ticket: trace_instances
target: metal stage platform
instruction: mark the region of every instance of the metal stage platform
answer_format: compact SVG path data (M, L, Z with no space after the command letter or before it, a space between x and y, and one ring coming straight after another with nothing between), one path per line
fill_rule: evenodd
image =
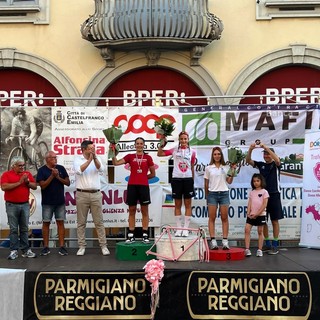
M165 261L164 276L159 287L160 303L155 315L156 320L224 319L320 319L320 250L305 248L280 248L279 254L256 257L253 249L253 256L237 261L212 261L208 262L190 261ZM119 261L116 257L115 248L110 247L111 255L103 257L99 248L87 248L85 256L76 256L77 248L68 248L69 256L59 256L57 248L52 248L49 256L40 256L41 247L33 249L39 256L34 259L20 257L13 261L6 260L10 251L6 248L0 248L0 277L2 270L21 270L25 273L23 319L110 319L114 320L119 319L150 319L150 304L151 292L149 283L145 278L143 268L148 261ZM18 290L14 286L6 290ZM15 319L7 315L6 320Z

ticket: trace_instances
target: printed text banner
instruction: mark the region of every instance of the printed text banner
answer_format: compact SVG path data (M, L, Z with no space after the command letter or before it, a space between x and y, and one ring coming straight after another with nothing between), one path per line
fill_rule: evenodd
M304 166L305 168L303 182L303 203L301 225L301 236L300 245L315 248L320 248L320 199L319 201L320 193L320 136L319 132L311 132L306 134L306 139L304 153Z
M161 107L95 108L76 107L72 108L51 107L43 110L44 115L52 115L48 117L42 116L46 128L40 138L58 155L58 163L65 166L70 176L71 186L65 189L67 216L66 228L76 228L75 177L73 168L74 156L81 154L80 145L82 141L90 139L94 142L98 156L102 159L105 169L101 176L103 199L103 213L106 227L116 227L127 226L128 208L124 200L129 172L125 166L116 167L114 171L114 184L108 184L109 176L113 170L107 158L109 144L102 131L112 125L121 126L125 131L119 145L120 151L118 158L134 151L133 142L139 135L146 140L146 150L153 158L156 165L156 179L151 181L152 203L150 207L150 226L159 226L170 223L173 217L173 203L170 195L169 174L169 157L160 158L156 156L159 139L153 128L154 121L164 116L169 117L174 121L176 128L166 148L170 148L178 144L178 133L183 130L188 131L190 138L190 144L197 152L195 186L199 193L193 202L192 221L195 225L207 225L206 201L201 195L204 186L203 177L205 167L210 163L212 146L220 146L227 161L228 145L240 147L245 153L256 138L274 149L281 159L282 165L281 184L282 190L281 194L285 219L281 221L281 235L283 239L297 239L300 235L300 220L302 204L301 197L303 171L304 133L319 131L319 112L317 106L280 106L272 110L242 106L234 106L227 108L219 106L205 106L200 108L173 108L169 110ZM230 222L230 238L243 238L247 200L246 195L250 189L250 179L256 170L243 161L231 187L231 204L229 212ZM30 201L31 207L30 228L42 228L41 209L41 197L39 188L35 191L31 191ZM0 107L1 118L7 118L6 125L1 130L3 142L10 131L12 111ZM8 229L3 194L0 190L0 229ZM1 170L6 170L6 165L10 151L9 146L5 146L2 141ZM251 156L255 160L263 160L261 148L255 148ZM38 109L36 115L41 116L42 109ZM34 114L36 110L31 110L30 114ZM90 220L88 226L94 226ZM141 219L138 212L137 219Z

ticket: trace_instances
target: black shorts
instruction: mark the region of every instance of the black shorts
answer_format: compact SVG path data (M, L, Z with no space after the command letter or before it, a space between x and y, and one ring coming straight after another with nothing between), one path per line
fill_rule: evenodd
M283 219L284 217L282 209L281 199L280 197L280 193L270 193L266 210L267 211L267 215L268 219L270 216L271 221L274 221Z
M130 206L134 206L138 203L140 203L140 205L148 205L151 203L150 198L150 191L149 186L141 185L128 185L127 188L127 193L126 204Z
M247 223L253 226L261 226L266 224L267 223L266 218L266 216L259 216L255 218L256 219L247 218L246 223Z
M182 199L183 196L186 199L192 198L195 196L194 187L194 182L193 178L173 178L171 181L172 193L172 197L175 199Z

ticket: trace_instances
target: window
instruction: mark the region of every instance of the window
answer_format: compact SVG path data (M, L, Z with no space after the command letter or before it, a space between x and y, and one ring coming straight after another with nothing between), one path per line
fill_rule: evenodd
M275 18L297 18L316 17L320 17L320 0L256 0L256 20L269 20Z
M50 0L0 0L0 23L24 23L45 24L49 24L49 10Z

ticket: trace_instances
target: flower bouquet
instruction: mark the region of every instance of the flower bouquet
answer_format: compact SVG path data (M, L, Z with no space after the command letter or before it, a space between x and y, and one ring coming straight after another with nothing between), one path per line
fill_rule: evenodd
M119 152L119 148L117 145L117 144L122 136L123 135L123 131L120 126L117 127L113 125L111 127L103 130L103 132L105 136L110 143L108 154L108 158L112 158L116 156Z
M172 135L172 133L175 129L173 122L167 118L160 118L159 120L154 122L154 128L155 132L161 136L160 141L160 146L163 147L166 145L166 137Z
M237 173L234 167L235 165L240 164L240 163L245 157L245 155L239 147L228 147L228 159L231 167L229 169L227 174L234 177L237 176Z
M161 260L151 259L153 260L148 261L144 267L145 271L145 278L150 282L151 288L151 305L150 303L151 311L151 319L154 319L156 309L159 305L159 288L160 282L164 275L164 270L165 266L163 261Z

